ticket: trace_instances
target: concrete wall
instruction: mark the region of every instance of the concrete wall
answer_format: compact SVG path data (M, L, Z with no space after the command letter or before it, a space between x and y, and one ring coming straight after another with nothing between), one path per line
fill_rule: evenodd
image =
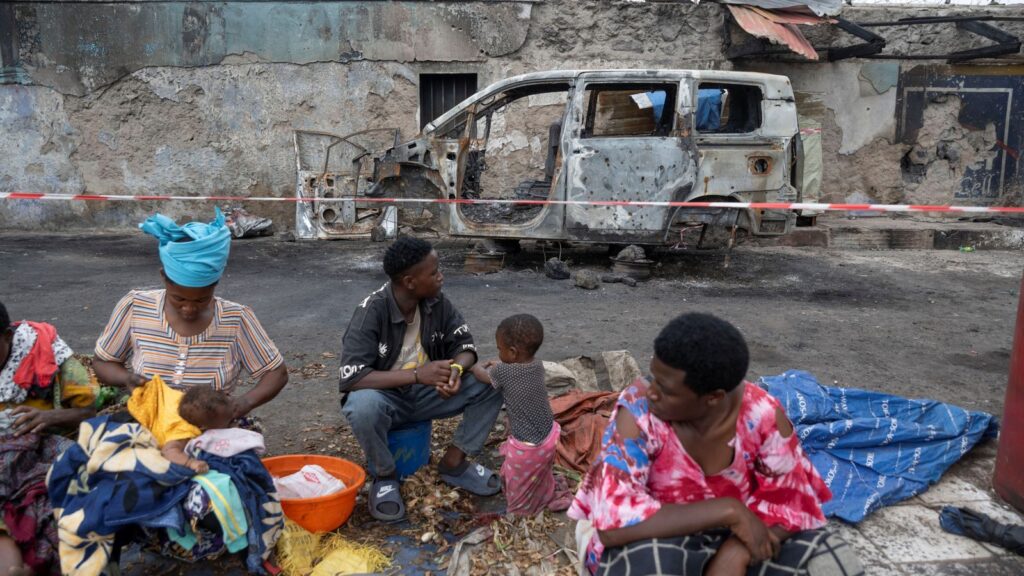
M481 87L497 79L526 71L582 67L714 67L727 65L722 50L723 13L718 5L618 3L570 0L545 2L369 2L85 3L0 4L0 29L14 32L0 37L0 132L11 137L0 138L0 190L81 193L282 196L294 195L293 129L308 129L341 133L392 125L412 137L418 126L418 73L476 72ZM0 228L131 226L155 208L175 216L211 208L194 205L142 203L55 203L19 201L0 203ZM253 209L289 227L295 211L289 204L260 204Z
M1024 125L1024 103L1018 94L1024 77L1024 60L1019 55L998 61L981 61L954 67L939 61L852 59L827 64L736 61L735 68L784 74L791 78L803 111L822 129L823 175L822 202L853 202L1017 205L1022 203L1024 170L1019 161ZM960 30L948 23L927 26L871 28L886 38L885 54L917 55L950 53L979 47L992 42ZM1020 7L1006 6L979 8L890 6L845 8L841 17L854 22L890 22L905 18L987 13L998 16L1020 16ZM822 27L807 33L817 47L849 45L854 39L833 27ZM994 26L1024 39L1024 22L992 22Z
M723 6L711 3L580 0L523 1L519 2L164 2L0 3L0 134L0 191L139 194L291 196L294 191L293 129L347 132L392 125L410 137L418 128L418 74L444 72L477 72L480 86L516 73L557 68L649 67L751 69L791 75L804 111L823 127L824 200L1020 203L1019 154L1000 138L1006 127L983 119L979 126L965 120L965 106L984 107L985 103L956 102L936 92L932 78L1019 82L1019 67L949 69L924 63L871 60L827 64L730 61L725 58L727 30ZM157 208L175 216L211 210L209 206L147 203L55 203L19 201L0 203L0 228L128 227ZM976 47L981 41L948 25L885 30L889 51L956 50ZM847 7L843 17L855 21L893 20L908 16L975 13L983 8L899 8ZM542 164L541 143L509 136L506 150L494 149L494 159L509 158L508 177L496 170L500 189L513 185L515 163ZM290 204L254 204L250 208L288 228L295 214ZM817 45L842 45L850 39L832 28L808 32ZM918 87L925 100L909 102L899 96L905 88ZM1022 23L997 23L999 27L1024 37ZM989 7L990 13L1017 14L1020 7ZM1013 110L1007 122L1024 126ZM913 126L897 122L909 113Z
M901 148L894 145L895 131L896 85L888 86L877 90L869 84L862 87L860 77L861 68L875 64L855 61L811 65L798 64L794 65L750 66L746 68L761 70L769 69L790 76L802 107L798 105L799 112L809 115L822 131L822 196L819 200L825 202L843 202L863 195L883 203L899 203L903 194L900 174ZM898 63L884 64L898 68Z

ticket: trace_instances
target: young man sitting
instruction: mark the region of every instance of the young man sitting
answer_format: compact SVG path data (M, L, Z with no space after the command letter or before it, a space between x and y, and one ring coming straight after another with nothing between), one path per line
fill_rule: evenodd
M471 465L466 456L478 453L483 447L502 405L501 392L475 379L468 371L477 359L472 337L460 313L442 294L443 279L437 253L427 241L403 236L388 248L382 265L390 281L362 301L354 313L343 338L340 387L342 395L342 410L366 456L368 471L373 479L369 500L370 514L387 523L404 519L405 509L395 472L395 463L387 443L388 431L412 422L449 418L463 413L463 419L449 447L438 465L443 481L485 497L501 491L498 475L479 464Z

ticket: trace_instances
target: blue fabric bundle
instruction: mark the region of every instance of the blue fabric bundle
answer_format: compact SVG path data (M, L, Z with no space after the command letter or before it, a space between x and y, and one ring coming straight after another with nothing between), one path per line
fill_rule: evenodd
M944 531L974 539L983 542L993 543L1019 555L1024 555L1024 526L1000 523L985 514L966 508L944 506L940 513L940 525Z
M165 274L171 281L180 286L196 288L206 287L215 284L220 278L226 266L230 248L231 234L225 222L225 218L220 209L216 207L214 220L208 224L193 222L180 226L171 219L159 213L150 217L138 227L145 232L157 238L160 242L159 253Z
M698 131L714 131L719 130L721 126L722 90L716 88L712 89L698 89L698 103L696 115L696 123Z
M247 539L248 545L246 564L249 572L255 574L264 574L263 561L267 559L277 543L284 526L284 518L272 477L253 450L249 450L228 458L224 458L202 451L196 451L194 456L207 462L211 469L230 476L247 513L248 525Z
M808 372L790 370L778 376L761 378L761 385L773 396L779 399L800 437L804 450L833 493L833 499L823 506L824 513L855 524L875 510L914 496L924 491L981 439L997 435L998 424L991 414L970 411L932 400L913 400L878 392L821 386Z

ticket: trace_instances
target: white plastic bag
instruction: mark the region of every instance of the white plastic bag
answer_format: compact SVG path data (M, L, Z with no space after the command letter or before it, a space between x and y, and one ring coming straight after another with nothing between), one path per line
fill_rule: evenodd
M318 465L305 465L297 472L281 478L274 477L274 483L280 498L285 499L304 499L325 496L336 493L346 488L345 483L329 474L325 469Z

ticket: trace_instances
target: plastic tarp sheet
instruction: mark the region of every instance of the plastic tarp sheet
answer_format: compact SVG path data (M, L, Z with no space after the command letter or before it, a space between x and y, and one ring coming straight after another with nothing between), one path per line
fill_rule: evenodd
M556 450L555 464L583 474L589 469L593 461L601 452L603 434L619 396L619 392L591 392L573 391L550 400L555 421L561 426L562 430Z
M721 115L723 90L714 88L710 89L698 89L698 104L696 116L697 131L713 131L717 130L722 126L720 121Z
M711 131L719 129L722 104L723 89L698 89L698 103L696 119L698 131ZM660 123L662 117L667 96L665 91L655 91L645 93L647 99L653 108L655 124Z
M820 94L804 93L797 97L798 123L803 154L801 182L801 201L811 203L820 202L823 177L822 126L825 108ZM804 210L800 213L805 216L812 216L822 213L818 211Z
M914 400L877 392L847 388L824 387L808 372L790 370L778 376L761 378L761 385L781 402L801 439L805 452L833 492L833 499L824 506L825 515L854 523L861 521L873 511L914 496L924 491L981 439L997 435L998 424L991 414L976 412L931 400Z

